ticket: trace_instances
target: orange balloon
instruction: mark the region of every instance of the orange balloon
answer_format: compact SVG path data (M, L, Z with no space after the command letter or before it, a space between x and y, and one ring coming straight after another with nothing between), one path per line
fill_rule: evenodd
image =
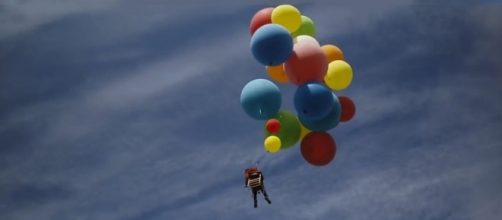
M278 64L280 65L272 66L266 66L266 70L269 75L271 79L279 83L285 83L289 82L289 81L285 72L283 64Z
M334 45L328 44L326 45L324 45L321 47L325 54L328 59L328 63L329 63L335 60L344 60L343 51L342 53L341 49Z

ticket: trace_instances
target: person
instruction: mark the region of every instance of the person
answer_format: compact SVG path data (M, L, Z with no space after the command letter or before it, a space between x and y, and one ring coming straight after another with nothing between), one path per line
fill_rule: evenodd
M271 201L268 197L268 195L265 189L264 182L264 177L262 173L256 166L248 168L245 171L245 188L249 187L251 188L254 204L254 208L257 208L257 193L262 192L265 199L271 205Z

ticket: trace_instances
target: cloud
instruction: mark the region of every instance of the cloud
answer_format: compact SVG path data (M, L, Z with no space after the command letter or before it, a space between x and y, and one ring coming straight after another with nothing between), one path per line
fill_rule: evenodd
M390 14L400 9L408 7L414 2L410 0L400 1L396 0L374 1L356 0L358 1L318 1L307 4L303 10L302 8L302 14L310 17L315 22L317 33L317 37L322 44L336 44L340 46L337 37L349 33L365 30L373 24L385 18Z
M52 22L70 14L90 12L94 11L105 10L115 5L118 2L113 0L103 1L92 0L90 1L77 1L67 2L56 0L41 1L27 0L22 1L3 1L0 5L0 20L3 25L0 29L0 39L14 36L20 33L26 32L45 24Z
M157 198L163 200L174 201L185 196L182 192L190 193L197 189L188 187L183 180L168 184L168 190L137 179L156 179L158 175L173 175L177 178L186 179L181 167L190 165L193 159L199 159L199 153L187 152L186 156L178 155L179 160L167 161L162 157L184 153L183 146L187 145L176 138L163 136L185 121L192 121L194 117L199 116L198 111L181 112L183 118L166 117L162 121L156 116L130 121L130 112L150 111L155 107L159 113L167 108L180 107L177 103L184 100L179 94L192 89L187 85L196 84L196 79L220 75L234 60L227 57L238 57L242 47L225 48L226 56L212 56L220 53L221 45L243 45L240 41L247 42L247 33L239 31L238 33L228 32L222 37L214 38L179 39L186 45L182 53L178 53L173 57L153 57L148 61L143 61L134 69L120 73L122 77L110 78L95 76L85 83L72 88L69 93L42 99L4 113L3 131L11 132L14 127L22 127L35 123L42 124L32 131L24 129L21 137L31 136L28 144L19 149L13 149L4 156L9 163L3 169L1 175L8 178L4 185L6 190L15 191L11 184L18 183L27 183L32 184L34 180L44 181L65 180L58 187L70 186L77 191L63 202L48 200L47 205L32 207L16 201L17 208L3 214L13 219L36 215L42 218L55 218L69 214L65 210L88 210L88 214L77 214L75 218L83 218L90 215L108 219L119 218L147 208L126 202L143 194L127 193L129 187L143 191L161 191ZM153 165L148 162L144 166L152 166L166 170L164 174L142 174L144 168L138 170L133 180L125 177L122 190L115 187L117 175L122 176L124 172L148 160L152 160ZM131 208L120 213L110 210L116 200L123 200L125 205ZM116 126L122 126L125 118L127 122L124 129ZM126 138L118 137L126 133L130 134ZM10 141L8 136L3 136L2 140ZM19 140L12 141L13 145L20 144Z
M8 74L23 73L34 82L28 85L44 84L58 93L20 92L21 86L3 87L2 94L25 94L24 101L9 99L9 107L1 113L2 166L0 186L9 196L0 198L3 218L10 219L110 219L255 219L258 215L273 219L404 219L496 219L500 202L499 171L501 105L494 101L500 92L499 64L484 54L498 55L497 9L457 6L449 8L392 1L381 4L357 7L355 3L341 2L339 7L303 2L305 10L325 32L321 39L336 39L355 68L355 79L351 87L342 93L354 99L358 109L355 119L332 130L338 145L337 157L328 167L311 167L303 161L297 147L276 155L267 155L262 161L272 205L265 204L260 198L260 209L253 209L249 192L242 187L242 169L262 156L262 123L247 118L240 108L237 100L241 87L251 79L264 76L262 67L254 62L248 50L247 22L254 9L271 3L265 1L240 5L222 2L211 8L195 4L184 4L179 7L170 7L173 3L103 5L77 12L69 10L42 23L23 24L25 29L10 36L25 35L23 39L6 38L18 49L20 44L42 36L46 39L63 40L64 44L53 51L48 43L36 47L38 55L57 50L59 56L45 56L48 64L20 68L19 59L28 55L9 56ZM73 67L74 75L40 80L35 75L59 69L58 61ZM95 32L81 45L70 44L80 33ZM67 39L56 38L74 24L81 24ZM79 52L78 60L73 57L76 48L88 48ZM48 33L43 25L53 25L54 32ZM294 87L280 86L286 94ZM44 205L30 203L30 196ZM328 32L334 21L339 28ZM55 71L53 77L68 73ZM152 13L129 13L133 11Z

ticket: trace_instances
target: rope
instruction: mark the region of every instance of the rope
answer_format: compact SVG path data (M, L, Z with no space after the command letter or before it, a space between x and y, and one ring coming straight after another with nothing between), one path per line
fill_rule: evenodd
M264 152L260 155L260 157L255 161L255 165L258 166L259 166L261 161L264 159L267 154Z

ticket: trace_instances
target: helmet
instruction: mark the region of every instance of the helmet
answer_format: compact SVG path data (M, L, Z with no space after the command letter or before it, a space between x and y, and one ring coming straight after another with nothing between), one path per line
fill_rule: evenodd
M245 174L247 175L252 173L257 172L259 171L258 167L254 166L250 167L245 170Z

